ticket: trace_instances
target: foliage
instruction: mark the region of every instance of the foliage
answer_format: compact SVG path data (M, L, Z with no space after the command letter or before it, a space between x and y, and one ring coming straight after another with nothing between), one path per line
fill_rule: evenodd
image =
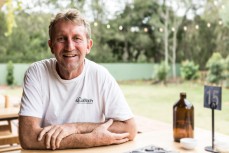
M186 60L182 62L181 65L181 69L180 67L181 71L181 75L183 79L188 80L194 80L198 78L198 75L199 65L196 64L192 61Z
M156 75L158 80L164 83L165 85L167 80L167 79L170 68L165 62L161 62L157 69Z
M116 57L118 62L147 62L151 61L160 62L163 57L161 53L162 43L161 39L156 37L157 30L152 29L154 20L159 20L158 13L159 4L155 1L147 1L143 3L141 0L134 0L131 4L127 5L122 13L118 14L115 19L109 21L111 28L107 30L105 25L101 25L106 29L104 30L106 35L96 35L96 37L101 38L102 44L106 42L112 51L112 54ZM145 61L142 60L145 59Z
M16 25L14 17L14 11L13 7L12 0L8 0L6 1L7 13L6 21L7 23L7 32L4 34L7 36L9 36L11 33L12 35L12 31L13 27L17 26Z
M225 72L226 84L227 89L229 86L229 55L228 55L225 60Z
M226 72L227 70L229 74L229 56L228 54L225 60L225 66Z
M215 52L208 61L206 66L208 69L207 81L211 83L219 84L224 78L223 72L224 70L224 62L222 57L220 53L216 52Z
M7 74L6 79L7 85L12 86L14 83L14 66L12 61L9 61L7 65Z
M6 37L7 36L0 36L0 40L3 40L0 49L0 53L2 53L0 57L0 61L2 62L6 62L10 60L14 62L14 63L19 62L32 62L45 58L51 57L51 54L49 50L47 42L48 40L48 34L47 27L48 29L48 24L47 20L50 20L50 15L48 14L32 13L28 14L24 12L20 12L17 17L17 19L16 17L17 27L13 29L12 34ZM4 31L0 31L0 33L3 32ZM30 24L33 23L32 25Z
M229 27L225 21L219 25L219 19L227 19L227 13L220 13L221 5L215 6L212 0L204 2L204 8L199 8L205 10L202 14L195 14L196 8L191 8L190 12L195 17L191 20L187 19L186 15L180 16L176 15L176 9L171 7L166 3L176 3L180 5L184 3L185 10L190 6L194 7L191 0L180 1L180 0L159 2L157 1L149 1L135 0L128 3L121 9L114 14L111 19L107 17L110 16L108 8L104 7L107 1L97 0L89 2L84 0L74 0L66 1L64 6L60 0L39 0L34 2L22 9L16 10L10 11L11 8L6 9L7 11L0 11L0 62L9 62L7 61L30 63L42 59L52 57L47 44L48 38L48 26L52 13L70 7L79 9L88 16L91 22L93 43L93 47L88 57L97 62L154 62L159 63L165 59L164 45L165 33L165 12L167 6L169 8L168 21L168 55L175 55L171 61L179 63L185 60L193 61L199 65L201 70L206 69L206 63L214 51L218 51L224 57L228 55L229 41ZM49 13L43 10L35 11L34 7L39 8L52 8ZM12 29L11 34L6 36L5 33L9 32L9 26ZM175 38L177 41L176 45L172 45ZM21 0L15 0L15 4L21 2ZM228 1L222 0L223 4ZM185 32L184 26L188 27ZM210 22L211 27L207 27ZM178 21L176 25L174 21ZM93 25L97 22L97 26ZM110 28L106 27L110 24ZM229 6L225 5L226 9ZM175 32L177 33L174 39ZM228 9L223 10L227 12ZM18 26L11 26L16 24ZM173 26L175 31L172 30ZM196 27L198 24L198 30ZM15 22L12 20L14 18ZM170 52L175 50L175 52Z

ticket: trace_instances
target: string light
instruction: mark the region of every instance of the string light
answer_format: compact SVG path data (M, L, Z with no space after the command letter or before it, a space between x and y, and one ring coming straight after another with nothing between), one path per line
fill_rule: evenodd
M98 24L97 22L94 22L94 23L95 28Z
M119 26L119 29L120 31L123 30L123 26Z
M216 5L218 5L218 1L216 0L214 1L214 5L218 6Z
M220 19L219 24L220 25L222 25L222 21Z
M163 28L159 28L159 31L162 32L164 31Z
M145 27L144 30L144 32L148 32L148 28Z
M225 5L222 5L221 8L224 9L225 9Z
M187 31L187 27L185 26L183 27L184 31Z
M199 25L195 25L195 27L198 31L199 28Z
M141 29L137 26L132 26L130 29L131 32L139 32L140 30ZM143 30L145 32L149 32L149 30L147 27L144 27ZM123 26L121 25L117 28L121 31L123 30ZM199 25L195 25L195 29L198 30L200 29L200 26ZM186 31L188 30L188 27L187 26L183 26L183 30ZM220 19L218 22L219 25L222 25L223 23L222 19L221 21ZM107 29L110 29L111 27L110 23L109 25L108 23L106 26ZM160 31L158 32L164 32L164 29L162 28L157 29ZM209 28L211 27L211 23L207 23L207 27ZM171 29L172 33L173 32L176 30L173 26ZM97 24L99 23L95 22L93 24L95 27L99 25ZM153 25L150 29L153 30L155 30L155 28Z

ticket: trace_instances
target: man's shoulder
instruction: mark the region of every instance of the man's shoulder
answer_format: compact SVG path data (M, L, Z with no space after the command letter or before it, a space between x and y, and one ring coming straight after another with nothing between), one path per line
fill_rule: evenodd
M110 80L114 80L114 78L106 67L102 65L89 60L86 61L87 66L85 67L87 67L86 70L86 74L90 76L94 79L94 78L98 78L100 80L106 80L106 81Z
M47 67L48 65L48 67L56 63L56 59L54 58L48 58L50 59L46 59L38 61L35 62L30 65L31 68L38 68Z
M86 60L86 63L88 67L91 72L93 71L97 73L98 72L100 72L107 73L108 71L104 66L95 62L88 59L84 59Z
M27 70L27 72L41 72L41 73L48 70L53 69L51 68L55 65L56 61L54 58L49 58L51 59L46 59L35 62L31 64Z

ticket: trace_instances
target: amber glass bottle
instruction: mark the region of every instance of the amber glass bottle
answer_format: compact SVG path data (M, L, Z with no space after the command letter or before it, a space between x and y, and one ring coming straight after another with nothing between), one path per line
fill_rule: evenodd
M179 142L181 138L193 138L194 136L194 107L186 98L186 94L187 93L184 92L180 93L180 100L173 105L173 133L174 141Z

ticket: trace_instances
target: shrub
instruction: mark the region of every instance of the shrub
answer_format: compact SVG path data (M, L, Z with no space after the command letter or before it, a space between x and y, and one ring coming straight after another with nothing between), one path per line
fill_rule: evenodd
M211 83L219 84L224 78L224 73L223 75L224 69L224 62L222 57L220 53L213 53L213 54L209 60L208 61L206 65L207 69L208 67L207 81Z
M165 62L161 62L157 69L156 75L158 80L164 82L162 83L166 84L167 78L169 71L170 68L169 67Z
M6 79L7 85L12 86L14 83L14 78L13 73L14 69L13 62L11 61L9 61L7 65L7 75Z
M194 65L196 64L192 61L186 60L187 61L183 61L181 64L181 77L186 80L194 80L198 78L199 65Z
M227 89L229 86L229 55L228 55L225 60L225 70L226 74L225 72L226 84Z

